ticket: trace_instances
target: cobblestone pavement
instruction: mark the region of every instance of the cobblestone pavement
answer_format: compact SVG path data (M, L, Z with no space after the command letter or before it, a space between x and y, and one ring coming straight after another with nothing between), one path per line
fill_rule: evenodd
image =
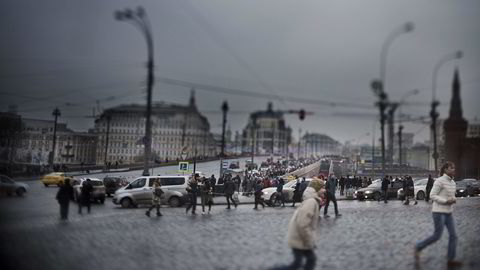
M59 208L54 198L57 188L43 188L36 182L31 182L31 190L24 198L0 197L0 245L1 269L223 269L266 269L290 262L293 258L286 242L286 228L294 210L290 207L280 208L267 208L255 211L252 205L241 205L236 209L226 210L224 205L215 205L210 215L186 215L184 208L162 208L163 217L146 218L144 208L122 209L107 200L104 205L94 204L90 214L77 215L77 204L71 204L69 222L59 222ZM428 236L434 229L429 205L422 201L418 205L403 206L400 201L378 202L340 201L338 205L343 216L338 218L319 218L319 226L316 251L318 258L317 269L446 269L446 258L448 234L446 230L441 240L423 251L419 267L414 265L412 249L414 242ZM464 269L480 269L480 197L459 199L454 213L458 238L457 257L465 263Z

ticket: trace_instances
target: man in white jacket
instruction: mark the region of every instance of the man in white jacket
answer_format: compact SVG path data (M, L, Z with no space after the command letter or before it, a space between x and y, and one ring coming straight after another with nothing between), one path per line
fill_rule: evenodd
M276 269L299 269L302 265L303 256L307 259L304 268L309 270L314 269L316 261L316 257L313 250L315 247L315 236L319 215L320 207L324 204L325 196L324 181L319 179L313 179L310 183L304 194L304 199L301 205L294 213L289 223L288 232L288 244L292 249L294 256L294 260L290 265L281 267Z
M455 174L455 166L453 162L447 161L442 167L440 172L442 176L436 179L434 183L430 194L430 198L433 202L432 209L432 213L434 224L434 234L422 241L417 242L414 249L416 262L418 261L421 250L440 239L443 231L444 226L446 226L449 233L448 254L448 266L451 267L462 266L461 262L455 260L457 240L457 236L455 230L454 220L452 215L453 209L453 205L456 201L455 195L456 191L456 184L453 178Z

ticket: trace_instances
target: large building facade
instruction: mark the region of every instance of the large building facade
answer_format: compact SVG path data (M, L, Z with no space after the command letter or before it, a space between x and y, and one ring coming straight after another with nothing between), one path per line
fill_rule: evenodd
M341 153L341 144L327 135L323 134L315 133L307 133L300 139L300 152L301 152L300 156L304 156L306 157L315 156L332 155L336 155Z
M283 112L277 111L273 111L272 103L269 103L266 111L258 111L251 114L247 124L242 133L242 153L251 153L253 148L255 154L264 155L272 154L277 155L287 155L288 147L291 141L291 128L286 126L283 114Z
M174 105L161 102L152 104L152 161L163 162L173 160L181 160L183 155L188 159L194 157L198 158L216 156L217 151L207 118L200 114L196 107L194 94L193 90L189 105ZM109 162L130 163L142 162L144 157L145 113L145 105L129 104L131 105L122 105L105 110L96 122L94 130L98 137L96 157L97 164L104 164Z

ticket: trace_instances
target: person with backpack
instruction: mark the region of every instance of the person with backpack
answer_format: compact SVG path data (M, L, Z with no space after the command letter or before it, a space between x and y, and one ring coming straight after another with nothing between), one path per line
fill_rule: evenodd
M160 211L161 203L161 198L164 193L161 187L160 179L156 179L158 180L154 180L153 184L152 195L152 204L145 214L149 217L150 217L150 211L154 208L156 207L156 215L159 216L163 216Z

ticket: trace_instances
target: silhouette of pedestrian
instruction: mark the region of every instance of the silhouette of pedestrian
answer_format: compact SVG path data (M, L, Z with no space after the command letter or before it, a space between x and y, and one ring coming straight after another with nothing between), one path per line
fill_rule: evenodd
M196 215L195 210L196 212L197 198L198 190L198 186L197 177L199 177L198 173L197 175L196 173L190 180L188 184L187 185L187 192L189 193L190 203L186 208L186 213L188 213L191 207L192 211L192 215Z
M90 213L91 211L91 197L93 190L93 186L90 179L85 179L87 180L83 182L81 189L81 198L79 203L78 204L79 208L78 209L78 213L81 214L82 214L82 207L85 206L87 207L87 212Z
M70 183L70 179L66 178L63 183L64 184L60 183L60 187L56 195L57 200L60 205L60 212L61 220L67 220L68 218L69 206L70 201L74 199L74 193L73 188Z
M160 213L161 203L161 198L164 193L162 189L161 188L161 184L159 179L158 179L153 182L152 197L152 204L145 214L149 217L150 217L150 211L154 208L156 207L156 215L158 216L162 216L161 211Z

